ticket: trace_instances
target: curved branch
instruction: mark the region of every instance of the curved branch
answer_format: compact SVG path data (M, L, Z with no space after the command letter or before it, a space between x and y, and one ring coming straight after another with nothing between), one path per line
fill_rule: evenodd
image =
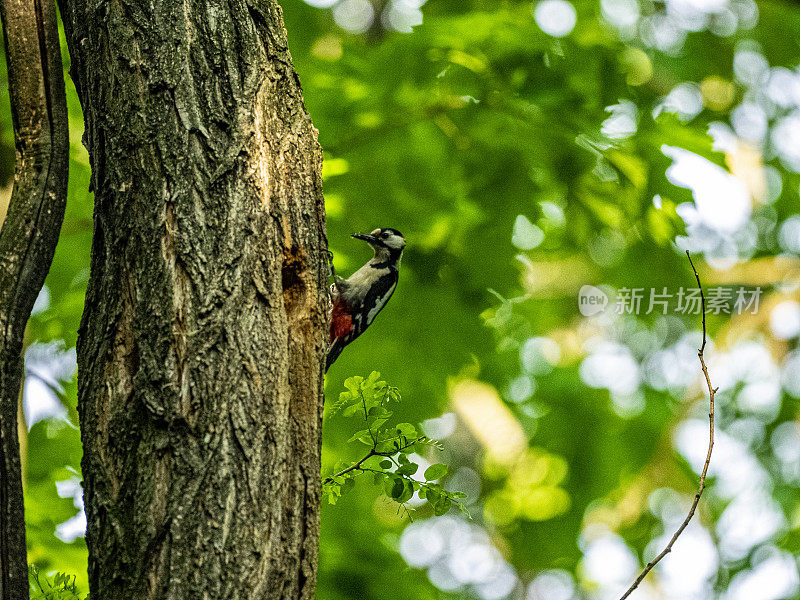
M687 249L686 253L700 290L702 313L702 341L701 346L698 350L698 356L709 394L709 441L707 455L699 479L699 486L687 516L675 532L665 548L650 562L646 566L631 586L619 600L625 600L635 590L650 571L671 551L674 544L685 529L693 517L706 485L705 482L711 458L714 441L714 407L715 395L718 389L713 387L709 375L704 359L704 351L706 344L706 330L705 301L699 276Z
M377 441L375 441L371 450L357 462L350 466L343 469L331 476L326 478L321 482L324 485L333 481L337 478L355 470L364 471L368 471L369 469L362 467L363 463L373 456L391 457L400 452L427 438L426 436L421 436L401 446L395 450L385 452L377 451Z
M1 0L0 11L3 23L11 105L16 147L14 184L8 212L0 230L0 600L28 598L28 582L24 516L17 423L17 404L23 369L21 353L25 327L52 260L58 238L66 201L68 160L68 126L64 83L55 7L52 0Z

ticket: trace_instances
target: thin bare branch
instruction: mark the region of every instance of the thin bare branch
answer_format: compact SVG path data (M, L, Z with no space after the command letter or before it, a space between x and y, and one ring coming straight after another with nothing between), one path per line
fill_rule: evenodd
M636 589L651 570L671 551L674 544L686 528L693 517L701 497L706 487L706 478L712 454L714 439L714 406L715 395L718 389L713 387L704 358L704 352L706 344L706 328L705 301L699 276L688 251L687 255L700 291L702 312L702 341L701 346L698 350L698 356L709 394L709 441L707 455L699 479L699 486L690 509L686 517L663 550L650 562L646 566L637 578L620 599L625 600Z

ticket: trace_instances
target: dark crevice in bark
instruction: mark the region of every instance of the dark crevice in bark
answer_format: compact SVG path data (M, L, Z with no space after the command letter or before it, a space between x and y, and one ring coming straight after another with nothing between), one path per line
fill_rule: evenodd
M298 308L302 308L304 303L307 285L304 280L304 275L307 271L308 267L307 262L301 249L295 245L289 248L284 247L282 273L282 285L285 310L288 316L295 312Z

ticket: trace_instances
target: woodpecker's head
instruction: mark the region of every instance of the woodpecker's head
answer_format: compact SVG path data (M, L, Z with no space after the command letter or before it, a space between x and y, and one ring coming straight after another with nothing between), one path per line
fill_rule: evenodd
M374 230L368 234L357 233L352 235L352 237L365 241L371 245L375 252L375 257L380 260L398 261L406 244L405 239L401 233L395 229L391 228L380 228Z

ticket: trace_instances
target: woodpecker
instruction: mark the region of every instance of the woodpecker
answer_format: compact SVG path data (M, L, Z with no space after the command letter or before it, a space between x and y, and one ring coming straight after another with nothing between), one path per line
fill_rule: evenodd
M375 254L367 263L347 279L340 278L333 272L334 282L331 286L332 308L330 332L330 342L326 362L325 372L338 357L346 346L364 332L387 303L396 288L402 254L406 241L401 232L391 228L378 228L367 234L358 233L351 236L366 242L372 246Z

